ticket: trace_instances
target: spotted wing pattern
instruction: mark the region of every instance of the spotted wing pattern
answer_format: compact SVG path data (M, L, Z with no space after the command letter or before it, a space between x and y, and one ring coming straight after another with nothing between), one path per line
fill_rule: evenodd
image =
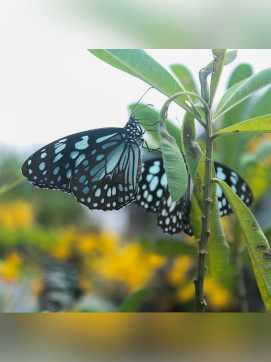
M74 195L79 203L81 203L92 209L98 209L107 210L118 209L126 205L135 199L137 191L138 183L141 173L141 162L140 147L143 142L142 133L140 133L139 127L134 130L133 137L125 129L129 123L129 129L135 125L135 117L132 117L124 128L109 128L99 129L82 132L68 136L51 143L37 151L24 162L22 169L23 175L34 185L41 188L58 189Z
M146 161L142 166L142 175L139 184L138 194L135 203L142 207L146 210L157 214L157 222L164 232L171 234L175 234L183 231L189 235L193 235L191 224L190 208L191 206L190 196L191 183L189 180L187 190L183 197L176 202L172 202L168 187L166 175L163 166L163 162L161 157ZM222 164L215 162L215 168L217 177L227 183L232 188L248 207L253 203L253 198L251 190L244 180L235 172ZM221 217L230 214L232 211L223 193L221 188L217 185L217 194Z

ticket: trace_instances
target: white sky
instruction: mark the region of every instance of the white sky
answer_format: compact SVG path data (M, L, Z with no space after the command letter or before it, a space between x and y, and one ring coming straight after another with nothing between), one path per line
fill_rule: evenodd
M0 146L8 146L27 153L60 137L80 131L104 127L123 127L128 119L127 105L138 100L149 86L137 79L110 66L83 49L69 49L23 48L1 50L0 59L0 97L1 101L0 114L1 123ZM165 67L174 63L180 63L188 66L197 79L198 71L212 59L211 50L180 50L173 50L147 50L147 52ZM271 65L271 50L239 50L237 60L224 68L222 80L216 99L220 97L225 86L225 81L234 67L241 62L248 62L253 66L255 73ZM142 101L152 103L158 110L166 98L154 90L150 90Z

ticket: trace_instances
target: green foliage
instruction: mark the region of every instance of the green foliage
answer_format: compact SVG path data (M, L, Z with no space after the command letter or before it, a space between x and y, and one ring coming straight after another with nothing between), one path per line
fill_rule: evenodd
M193 117L186 111L183 121L181 135L182 133L182 146L184 153L187 166L190 174L193 181L195 180L196 171L201 158L203 153L196 139L196 134L195 123Z
M261 133L265 133L263 132L270 133L271 131L271 115L267 115L263 116L252 119L238 123L236 123L233 125L220 130L217 134L217 136L222 136L230 134L245 134L254 133L252 134Z
M129 296L127 298L118 309L118 312L124 312L128 313L131 312L135 312L142 303L144 300L148 295L150 291L150 289L146 287L138 290Z
M142 80L162 93L168 96L184 90L182 86L178 83L170 73L143 50L138 49L128 50L129 49L123 50L116 49L106 50L99 49L97 50L89 50L92 54L111 65L136 77ZM185 109L190 111L196 117L200 114L192 108L182 99L179 98L174 101ZM193 104L190 98L190 102Z
M138 119L142 119L142 127L148 131L147 133L154 145L151 147L160 147L159 140L159 135L157 131L159 127L158 124L154 125L158 120L159 116L159 112L153 108L149 106L142 103L138 103L135 109L136 103L133 103L128 107L131 113L134 107L134 111ZM182 145L181 138L179 134L179 128L170 120L167 117L165 121L166 123L166 128L169 134L174 137L177 144L180 150L182 151ZM149 129L153 131L148 132Z
M187 255L191 255L195 256L196 255L196 251L194 246L190 244L189 244L183 240L182 241L178 240L168 237L164 237L162 238L158 238L155 240L147 238L143 238L140 242L141 246L145 249L160 255L169 256Z
M208 241L208 253L207 257L209 269L210 276L213 278L219 278L224 272L225 268L229 261L229 248L223 229L219 212L219 208L216 193L216 189L215 185L212 185L212 191L211 195L213 201L211 205L211 216L209 226L210 231L210 235ZM201 211L203 211L203 203L204 203L202 186L204 183L205 161L206 156L207 155L203 154L198 166L195 180L195 184L193 192L196 198ZM198 220L194 220L194 222L202 224L199 218ZM214 169L213 174L214 176Z
M220 117L225 113L249 97L257 91L266 86L271 84L271 68L267 68L256 74L251 76L245 80L240 82L236 84L227 91L221 99L214 113L213 118L214 122L218 117Z
M221 187L233 211L239 222L245 237L256 279L266 308L268 312L271 312L271 281L270 277L271 273L271 256L269 244L265 236L252 213L227 184L222 181L217 181Z
M170 103L165 103L160 113L158 122L159 121L160 126L159 129L159 136L160 144L164 166L166 172L169 190L171 195L172 201L176 201L180 199L184 194L186 190L187 186L187 175L185 163L183 159L182 155L174 138L167 133L166 124L166 114L169 104Z

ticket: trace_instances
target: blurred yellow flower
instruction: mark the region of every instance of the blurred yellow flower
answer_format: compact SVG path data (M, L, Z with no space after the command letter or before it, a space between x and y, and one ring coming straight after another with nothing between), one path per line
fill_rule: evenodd
M146 284L153 274L156 269L164 262L164 258L154 254L143 251L139 244L131 242L116 250L115 253L109 258L102 259L99 266L100 270L99 271L102 276L108 279L125 282L126 286L131 290L134 290Z
M218 281L209 279L210 278L205 278L204 285L204 289L207 302L208 306L215 310L219 310L227 309L231 305L232 301L232 296L229 291L222 286ZM176 300L181 303L186 303L194 299L195 291L194 284L190 282L188 285L182 286L177 290L176 295Z
M194 298L195 290L194 283L190 282L187 285L183 286L176 291L176 299L177 301L182 303L186 303L193 299Z
M52 256L58 259L65 260L70 258L73 254L72 246L76 238L76 231L75 229L71 227L61 231L58 237L52 245L50 251Z
M228 308L229 306L232 302L232 296L229 291L222 286L217 280L212 280L208 278L206 278L204 283L204 287L206 295L208 305L212 307L213 309L218 310L222 310Z
M14 252L9 255L4 260L0 260L0 276L4 279L10 282L12 282L17 281L19 274L19 269L21 265L22 261L20 257L17 253Z
M170 283L174 285L178 285L181 284L187 280L187 274L190 269L193 265L193 260L191 257L187 256L181 256L179 257L174 259L172 268L170 270L167 275L167 278Z
M32 208L30 204L23 200L17 200L17 201L3 205L4 204L0 205L0 222L4 227L11 228L15 228L28 229L32 227L34 222L34 217Z

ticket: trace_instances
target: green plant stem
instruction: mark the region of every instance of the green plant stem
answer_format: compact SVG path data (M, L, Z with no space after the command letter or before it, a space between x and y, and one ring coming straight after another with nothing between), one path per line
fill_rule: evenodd
M180 96L187 96L191 95L199 99L203 105L205 112L209 109L207 104L204 99L197 94L193 92L185 91L181 92L179 92L169 97L164 104L161 110L160 115L162 114L165 115L169 106L170 103ZM204 127L206 126L205 121L200 117L196 117L194 113L192 112L190 108L188 109L181 107L183 108L190 113L198 120L200 124ZM199 111L195 108L195 109L197 112Z
M204 312L205 308L207 304L204 297L204 281L206 266L205 267L206 259L208 239L210 234L209 226L209 222L212 199L211 197L212 179L213 150L212 132L211 117L209 109L205 111L206 121L206 149L205 168L205 172L203 189L204 199L202 221L201 237L199 241L199 252L198 261L197 274L194 280L195 288L196 312Z

